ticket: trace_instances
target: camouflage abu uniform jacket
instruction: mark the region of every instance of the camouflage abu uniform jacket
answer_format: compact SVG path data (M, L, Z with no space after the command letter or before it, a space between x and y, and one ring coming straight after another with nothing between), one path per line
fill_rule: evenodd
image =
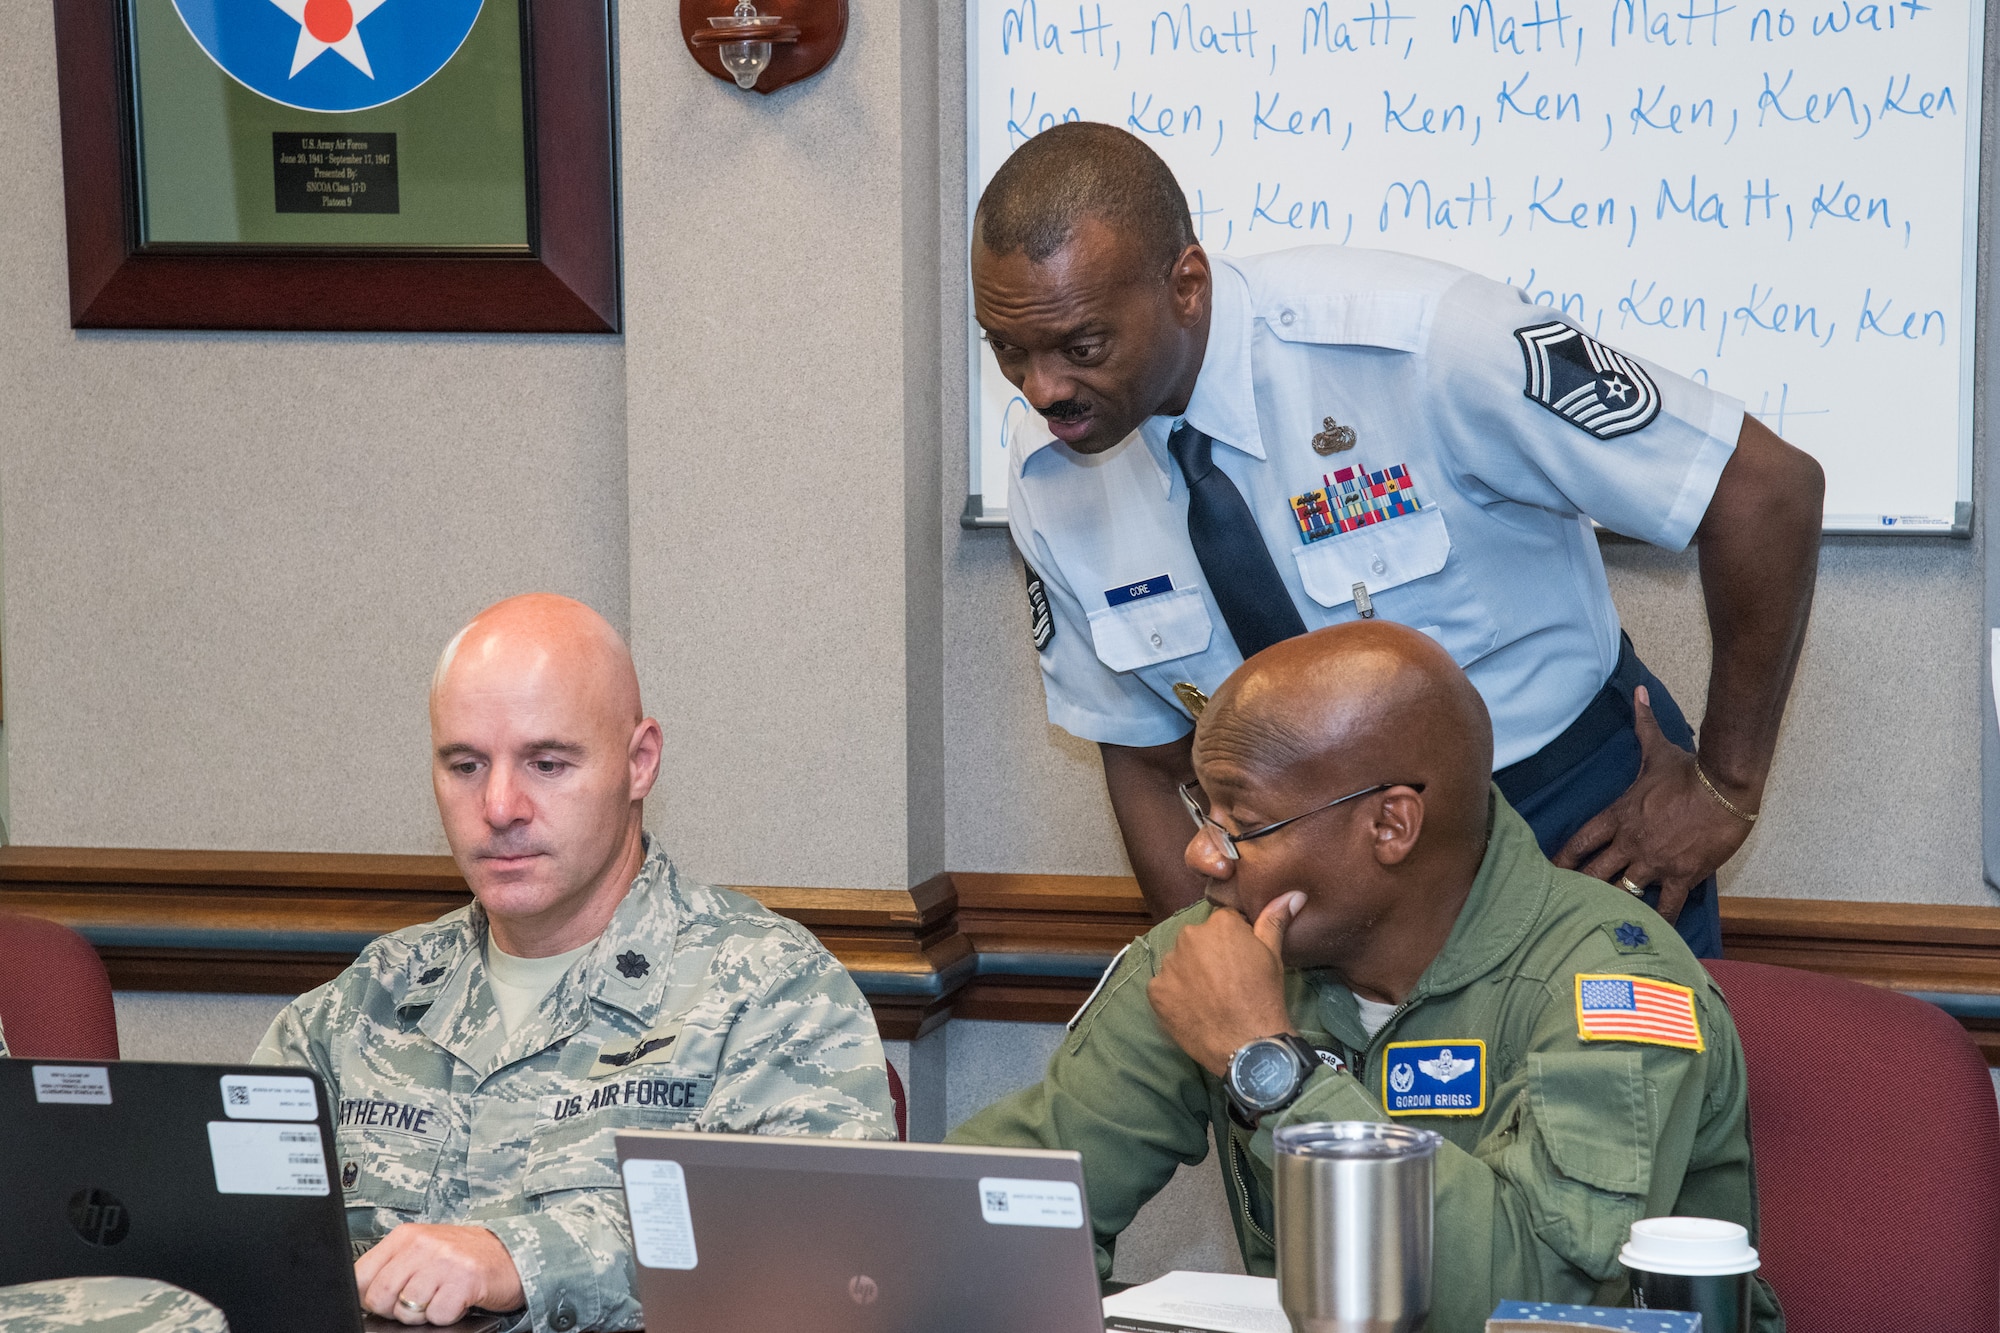
M1182 928L1210 915L1206 902L1181 911L1133 943L1075 1021L1039 1084L998 1102L949 1134L949 1142L1080 1150L1102 1275L1109 1275L1116 1237L1180 1165L1202 1161L1214 1136L1240 1249L1251 1274L1273 1273L1273 1128L1312 1121L1396 1121L1438 1132L1432 1333L1476 1333L1502 1298L1622 1306L1630 1291L1617 1255L1633 1220L1672 1213L1726 1219L1757 1229L1743 1053L1721 993L1670 926L1618 888L1550 865L1529 828L1494 790L1488 850L1451 934L1410 995L1372 1039L1364 1032L1353 993L1326 972L1286 970L1286 1004L1294 1027L1317 1046L1342 1052L1352 1072L1316 1069L1295 1101L1250 1133L1232 1120L1222 1082L1194 1063L1158 1026L1147 989ZM1679 1002L1687 1037L1616 1034L1617 1015L1584 1007L1619 991ZM1769 1287L1756 1282L1756 1333L1780 1333L1783 1318Z
M229 1326L221 1311L197 1295L166 1283L134 1277L86 1277L35 1282L0 1288L0 1327L11 1333L229 1333Z
M686 882L649 838L643 867L603 935L510 1038L485 982L485 913L476 905L375 940L342 976L294 1001L276 1019L252 1058L259 1063L308 1065L325 1078L335 1100L336 1152L357 1254L404 1221L470 1224L488 1228L507 1246L522 1279L529 1319L537 1333L636 1328L641 1321L614 1147L614 1131L641 1127L887 1139L895 1134L883 1056L870 1009L849 976L807 931L734 892Z

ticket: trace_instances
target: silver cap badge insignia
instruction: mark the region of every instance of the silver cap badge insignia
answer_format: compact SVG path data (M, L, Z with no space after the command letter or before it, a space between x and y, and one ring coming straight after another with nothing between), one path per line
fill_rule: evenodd
M1312 446L1317 453L1323 456L1353 448L1356 442L1356 434L1352 427L1337 424L1333 418L1325 417L1323 431L1313 437Z

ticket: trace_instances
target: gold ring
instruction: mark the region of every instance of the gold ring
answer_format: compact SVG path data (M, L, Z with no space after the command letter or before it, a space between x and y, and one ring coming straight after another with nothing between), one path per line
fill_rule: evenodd
M397 1303L399 1307L419 1315L424 1314L427 1310L427 1305L414 1302L404 1297L399 1297Z
M1635 884L1627 877L1621 875L1617 885L1635 897L1642 896L1644 891L1642 886Z

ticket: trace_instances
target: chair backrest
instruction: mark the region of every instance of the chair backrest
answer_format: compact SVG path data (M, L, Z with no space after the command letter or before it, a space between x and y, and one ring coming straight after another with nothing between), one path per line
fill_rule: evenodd
M1959 1025L1937 1007L1891 991L1829 976L1753 963L1718 961L1706 964L1724 992L1745 1050L1759 1203L1762 1270L1786 1309L1788 1333L1892 1333L1896 1330L1993 1330L2000 1326L2000 1109L1984 1059Z
M110 981L105 966L91 945L80 935L57 922L0 911L0 1021L10 1053L16 1057L92 1060L119 1059L117 1028Z

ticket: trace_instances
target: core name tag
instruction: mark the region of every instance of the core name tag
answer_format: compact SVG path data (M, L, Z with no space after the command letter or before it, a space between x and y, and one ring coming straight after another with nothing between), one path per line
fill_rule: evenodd
M318 1125L228 1120L207 1122L217 1192L223 1194L292 1195L326 1196L330 1191L323 1145Z
M1483 1040L1460 1040L1441 1042L1398 1042L1387 1045L1382 1056L1382 1098L1385 1111L1392 1116L1430 1115L1445 1116L1470 1116L1484 1113L1486 1098L1486 1050Z
M1146 580L1105 590L1104 595L1108 605L1115 607L1148 597L1172 591L1175 586L1170 574L1163 574Z
M988 1224L1066 1229L1080 1228L1084 1221L1081 1194L1074 1182L1017 1178L981 1178L978 1183L982 1216Z

